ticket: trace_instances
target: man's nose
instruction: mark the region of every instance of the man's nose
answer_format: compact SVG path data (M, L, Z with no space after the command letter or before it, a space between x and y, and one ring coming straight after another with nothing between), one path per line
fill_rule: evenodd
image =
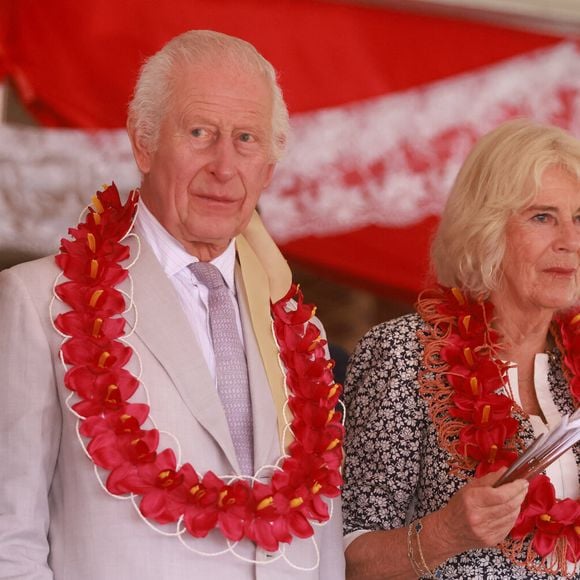
M217 180L224 182L230 180L235 174L236 151L235 150L234 145L230 139L220 137L216 142L214 146L213 157L209 164L208 169Z

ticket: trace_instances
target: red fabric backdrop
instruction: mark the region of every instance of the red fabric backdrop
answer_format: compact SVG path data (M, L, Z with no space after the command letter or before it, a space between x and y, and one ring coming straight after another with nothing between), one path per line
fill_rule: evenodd
M163 3L150 0L93 0L89 3L75 0L4 0L0 17L0 74L9 76L29 111L45 126L87 128L115 128L124 126L126 105L141 61L175 34L191 28L210 28L248 39L277 67L291 114L336 106L399 91L468 71L538 48L554 44L561 39L472 22L315 0L167 0ZM282 248L287 255L335 275L401 297L413 297L425 279L428 243L437 220L432 216L417 224L399 228L368 227L338 235L302 238L288 243Z

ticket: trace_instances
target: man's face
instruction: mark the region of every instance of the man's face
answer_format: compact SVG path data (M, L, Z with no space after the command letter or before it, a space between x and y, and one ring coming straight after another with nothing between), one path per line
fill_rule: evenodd
M162 225L192 254L203 260L209 260L222 253L232 239L245 228L257 203L260 193L270 182L274 166L272 155L272 94L266 80L257 74L233 70L228 65L208 66L197 64L184 66L176 70L174 95L160 126L159 140L155 152L139 145L138 136L131 134L136 159L143 176L141 195L146 204Z

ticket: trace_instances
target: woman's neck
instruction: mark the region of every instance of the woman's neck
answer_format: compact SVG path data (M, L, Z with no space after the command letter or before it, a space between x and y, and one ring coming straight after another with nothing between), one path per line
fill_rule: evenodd
M546 350L550 325L553 313L547 310L540 310L529 312L524 312L500 300L495 301L492 296L494 307L494 327L500 334L500 349L498 354L501 359L515 363L518 368L518 380L519 394L523 409L526 413L543 416L536 394L534 382L535 355Z
M499 296L492 294L491 299L494 306L494 317L493 326L500 334L501 349L500 353L502 358L516 362L524 362L517 359L533 358L536 354L545 350L550 326L554 312L548 309L530 308L525 310L517 306L508 300L503 299Z

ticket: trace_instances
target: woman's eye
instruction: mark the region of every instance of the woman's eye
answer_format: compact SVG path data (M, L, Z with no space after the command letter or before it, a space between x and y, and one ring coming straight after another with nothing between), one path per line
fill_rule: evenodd
M542 214L537 214L533 216L532 220L541 223L546 223L549 219L551 217L549 214L545 213L540 213Z

